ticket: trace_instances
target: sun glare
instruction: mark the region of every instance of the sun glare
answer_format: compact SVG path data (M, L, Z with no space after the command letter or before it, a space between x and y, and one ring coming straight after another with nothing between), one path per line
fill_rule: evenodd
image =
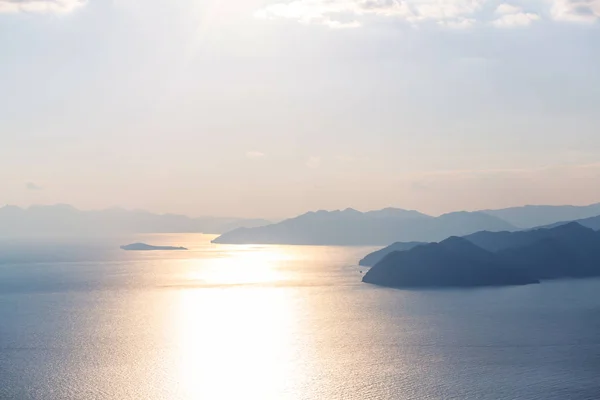
M210 285L237 285L273 283L282 280L284 275L280 270L281 262L291 258L283 249L275 246L266 248L259 246L241 246L234 250L227 250L208 261L189 260L190 264L188 277L191 281L200 282Z
M193 289L182 290L179 296L178 306L173 318L175 357L174 363L178 369L177 391L184 399L283 399L282 394L288 392L286 388L294 377L293 362L296 358L293 353L294 317L290 311L296 309L289 304L294 300L290 293L277 288L214 288L208 296L206 291Z

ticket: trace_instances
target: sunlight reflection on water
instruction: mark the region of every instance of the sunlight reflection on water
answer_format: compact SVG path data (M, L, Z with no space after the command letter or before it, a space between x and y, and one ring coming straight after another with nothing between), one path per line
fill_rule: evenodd
M161 235L146 239L163 245L186 246L190 251L168 254L174 258L164 263L161 259L166 253L135 254L148 260L147 268L158 265L161 271L168 267L169 280L176 276L177 283L169 287L176 290L171 297L168 314L162 323L170 327L167 332L169 365L173 366L172 380L164 392L177 394L180 399L300 399L308 393L312 377L321 375L321 369L312 342L314 332L305 324L306 315L320 315L313 301L304 297L297 288L312 284L321 273L331 274L348 266L349 254L365 252L360 249L350 250L346 248L248 245L218 245L209 243L213 237L205 235ZM357 274L352 277L355 285L359 283ZM323 265L334 266L323 271Z
M293 342L295 316L291 304L294 300L286 291L255 288L239 288L235 290L227 289L215 289L208 295L200 290L184 290L179 294L172 324L177 369L179 392L189 399L244 399L250 395L256 399L284 399L286 384L295 376L302 376L301 372L293 370L294 353L297 349ZM210 308L206 304L219 305Z
M278 269L280 262L292 258L280 247L275 247L271 249L252 248L248 247L235 251L227 251L219 257L211 260L209 264L195 260L189 260L189 280L206 282L210 284L244 284L276 282L284 278L284 273Z

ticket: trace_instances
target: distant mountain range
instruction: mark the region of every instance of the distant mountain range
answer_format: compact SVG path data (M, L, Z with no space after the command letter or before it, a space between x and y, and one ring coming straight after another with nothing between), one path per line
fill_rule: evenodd
M363 277L364 282L393 287L410 287L487 286L523 284L534 283L540 280L574 277L587 277L600 276L600 233L575 222L557 226L557 227L517 232L482 232L462 238L452 237L441 242L420 245L404 251L394 251L389 253L373 266Z
M387 209L362 213L351 208L341 211L326 211L310 212L295 218L285 220L279 223L255 228L240 228L222 235L216 239L214 243L239 244L283 244L306 245L384 245L396 241L438 241L453 235L461 236L482 230L498 231L518 229L512 225L496 217L480 212L459 212L446 214L438 217L432 217L418 212L398 209Z
M69 205L33 206L25 209L13 206L0 207L0 236L23 235L104 235L138 233L207 233L222 234L214 243L243 244L353 245L386 245L396 242L436 242L451 236L464 236L480 231L513 231L540 226L555 226L575 219L585 226L600 229L600 203L588 206L530 206L474 212L456 212L434 217L416 211L391 208L376 211L362 212L351 209L340 211L323 211L311 212L276 223L261 219L225 218L213 217L191 218L183 215L169 214L155 214L147 211L113 208L96 211L83 211Z
M552 224L561 221L571 221L594 217L600 215L600 203L584 206L573 206L569 205L561 206L532 205L495 210L482 210L486 213L502 219L516 227L524 229L538 227Z
M0 235L69 235L92 234L97 235L108 234L141 233L210 233L217 234L244 226L253 227L269 224L270 221L258 219L222 218L211 217L191 218L183 215L167 214L160 215L144 211L115 208L97 211L81 211L69 205L54 205L50 206L35 206L25 209L14 206L7 206L0 208Z
M600 204L585 206L529 206L473 212L456 212L434 217L416 211L391 208L363 213L352 209L310 212L278 223L254 228L240 228L224 234L214 240L215 243L232 244L283 244L306 245L385 245L395 242L436 242L452 236L463 236L480 231L515 231L555 223L600 215ZM589 224L596 220L592 219Z
M600 230L600 216L595 216L597 217L593 217L581 219L575 221L584 226L595 230ZM559 222L547 225L545 228L550 228L558 226L567 224L569 222L574 222L572 221L563 221Z

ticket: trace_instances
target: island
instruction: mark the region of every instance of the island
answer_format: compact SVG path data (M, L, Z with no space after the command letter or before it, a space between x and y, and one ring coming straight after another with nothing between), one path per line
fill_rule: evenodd
M130 251L184 251L189 249L184 247L162 246L156 246L150 245L143 243L135 243L127 245L119 247L123 250Z

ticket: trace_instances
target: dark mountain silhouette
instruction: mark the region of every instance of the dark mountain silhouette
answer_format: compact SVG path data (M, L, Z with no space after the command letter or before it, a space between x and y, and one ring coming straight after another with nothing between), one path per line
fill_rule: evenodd
M497 210L481 210L484 212L502 219L517 227L525 229L549 225L559 221L573 221L592 217L600 215L600 203L584 206L574 206L568 205L562 206L530 205L522 207L516 207Z
M570 277L600 276L600 233L574 222L549 229L542 229L530 233L535 234L545 230L546 235L532 244L504 249L497 253L502 259L514 266L528 271L541 279L550 279Z
M391 245L384 248L376 251L369 254L359 261L359 265L364 266L372 266L383 259L384 257L393 252L400 251L404 251L409 250L417 246L427 244L429 244L425 242L396 242Z
M159 250L164 251L184 251L189 249L184 247L162 246L156 246L150 245L143 243L134 243L132 244L126 245L119 247L123 250L130 251L155 251Z
M463 238L452 237L439 243L434 243L418 246L410 250L391 253L369 270L363 278L363 282L375 284L383 286L405 288L414 287L466 287L489 286L520 285L538 283L537 279L532 278L525 272L506 266L497 255L480 248Z
M494 232L484 231L465 236L464 238L477 245L489 251L496 252L507 249L520 247L524 247L544 239L548 239L554 237L556 233L555 230L547 228L538 228L533 230L510 232ZM570 225L571 223L566 223ZM566 224L556 226L561 226Z
M465 236L464 238L485 249L493 252L497 252L508 249L523 247L530 245L545 239L554 239L558 237L572 237L577 234L587 238L593 238L599 234L593 229L586 226L579 221L572 221L529 230L512 232L492 232L484 231Z
M215 240L214 243L237 244L286 244L309 245L381 245L397 241L420 241L427 242L441 240L453 235L461 236L482 230L498 231L503 230L513 230L513 226L498 218L482 213L457 212L443 215L439 217L432 217L412 211L389 209L364 213L351 209L341 211L324 211L312 212L274 224L256 228L240 228L224 234Z
M168 214L161 215L139 210L128 210L117 208L95 211L82 211L68 205L55 205L51 206L35 206L25 209L13 206L7 206L0 208L0 235L61 235L133 233L184 233L188 232L219 233L243 226L254 227L270 223L269 221L257 219L219 218L208 217L202 218L190 218L182 215Z
M535 243L543 239L549 239L555 237L555 232L552 228L573 224L570 222L556 223L551 226L529 230L512 232L506 231L497 232L483 231L477 232L463 237L474 244L488 251L495 252L511 248L522 247ZM366 266L372 266L389 254L395 251L399 251L408 250L415 246L414 242L398 242L369 254L359 261L359 265ZM600 217L584 220L590 225L600 224ZM581 226L581 220L576 222Z
M600 276L600 233L577 223L573 222L552 228L515 232L481 232L461 238L450 238L440 243L432 243L418 246L408 250L389 253L369 270L363 280L368 283L398 287L423 286L469 286L488 285L486 278L498 279L498 284L512 284L500 279L506 275L490 275L490 267L494 267L496 272L509 273L511 277L528 278L532 280Z

